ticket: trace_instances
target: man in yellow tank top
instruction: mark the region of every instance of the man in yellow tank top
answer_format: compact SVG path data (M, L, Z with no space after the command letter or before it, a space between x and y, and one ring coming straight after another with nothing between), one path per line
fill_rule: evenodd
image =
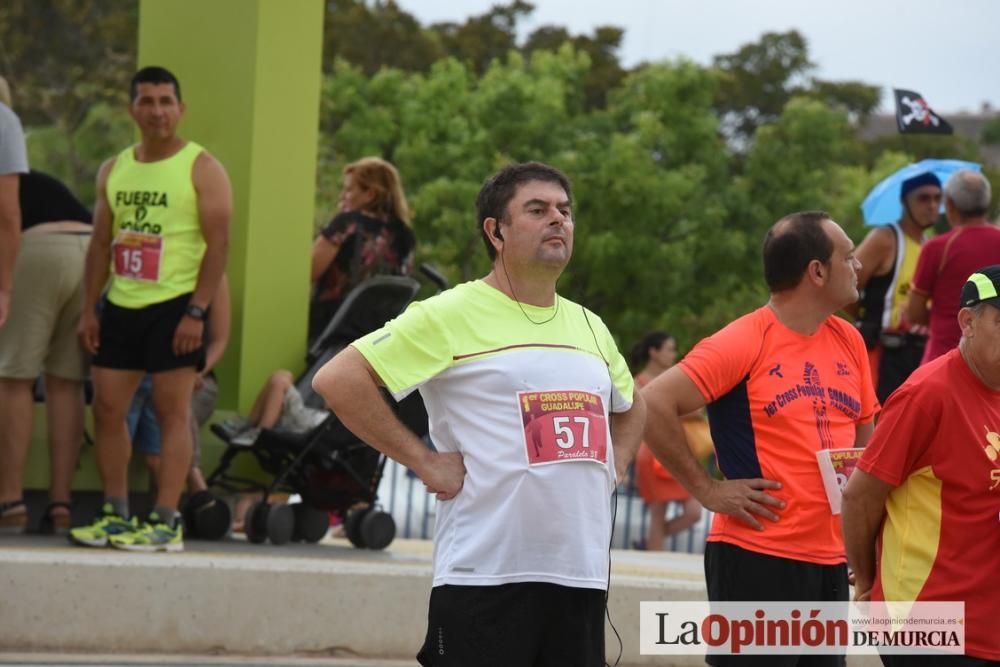
M858 302L845 310L858 318L857 324L865 339L871 360L877 398L882 403L919 365L927 337L926 327L909 322L906 309L910 287L926 232L938 218L942 192L940 180L931 171L909 178L900 185L904 216L897 222L873 229L857 248L857 257L863 266L858 274L858 286L862 293Z
M105 497L101 512L92 525L71 530L71 541L88 546L111 546L134 551L178 551L183 549L182 528L177 507L191 460L190 402L198 368L204 363L204 325L208 309L225 269L232 204L231 187L224 167L203 148L176 135L177 124L184 112L179 83L169 71L159 67L145 67L131 79L129 111L140 132L142 141L105 162L99 170L93 234L87 257L84 291L84 310L79 330L83 345L94 356L93 367L96 452ZM143 522L129 516L127 472L131 449L125 418L138 385L147 372L153 376L153 399L162 434L161 458L154 509ZM109 290L99 321L95 311L104 286Z

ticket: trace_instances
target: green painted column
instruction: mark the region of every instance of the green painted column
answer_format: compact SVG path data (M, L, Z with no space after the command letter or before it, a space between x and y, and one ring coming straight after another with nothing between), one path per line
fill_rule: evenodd
M282 367L297 373L302 369L307 325L310 244L312 240L322 46L323 0L140 0L138 67L160 65L177 75L187 109L178 133L203 145L225 165L234 189L234 213L227 273L232 291L233 325L228 350L218 369L221 385L220 408L247 412L267 375Z

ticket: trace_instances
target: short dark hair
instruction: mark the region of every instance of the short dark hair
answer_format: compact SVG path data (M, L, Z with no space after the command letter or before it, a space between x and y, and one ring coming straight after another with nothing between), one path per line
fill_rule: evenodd
M134 102L138 94L138 84L143 83L164 84L166 83L173 84L176 97L178 102L182 101L180 84L174 74L165 68L157 66L149 66L141 69L134 74L130 83L130 102Z
M665 331L652 331L644 335L633 347L630 352L630 360L632 367L636 372L640 371L649 361L651 348L659 350L667 341L673 338L671 334Z
M769 229L763 244L763 259L765 280L770 291L774 293L792 289L798 285L810 262L816 259L825 265L829 262L833 252L833 242L821 224L826 220L831 220L830 215L823 211L806 211L791 214L782 218Z
M540 162L533 161L513 164L503 168L483 184L476 199L477 215L477 224L491 261L495 260L497 253L483 227L484 220L491 217L500 222L507 219L507 208L520 186L528 182L537 181L556 183L562 187L571 201L572 195L569 179L558 169Z

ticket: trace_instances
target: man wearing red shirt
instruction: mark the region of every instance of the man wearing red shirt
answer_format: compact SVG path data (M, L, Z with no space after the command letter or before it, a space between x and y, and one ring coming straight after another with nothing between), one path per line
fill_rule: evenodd
M887 667L949 666L976 667L1000 664L1000 636L995 629L1000 607L1000 409L1000 264L974 272L962 289L958 317L961 336L959 346L918 369L888 400L872 439L844 491L842 513L844 539L855 576L855 599L862 601L965 601L965 656L882 656Z
M917 324L930 324L929 340L925 348L922 363L927 363L957 346L961 334L957 317L959 309L958 296L967 277L979 267L1000 263L1000 229L988 223L986 216L991 196L989 183L980 173L964 170L951 175L945 186L944 195L946 215L952 230L929 241L922 248L911 286L908 308L910 322Z

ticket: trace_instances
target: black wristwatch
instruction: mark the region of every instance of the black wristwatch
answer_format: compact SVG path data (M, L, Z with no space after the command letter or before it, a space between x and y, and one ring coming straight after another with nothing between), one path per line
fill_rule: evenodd
M193 304L188 304L185 311L186 315L194 319L201 321L205 321L207 318L207 309L205 309Z

